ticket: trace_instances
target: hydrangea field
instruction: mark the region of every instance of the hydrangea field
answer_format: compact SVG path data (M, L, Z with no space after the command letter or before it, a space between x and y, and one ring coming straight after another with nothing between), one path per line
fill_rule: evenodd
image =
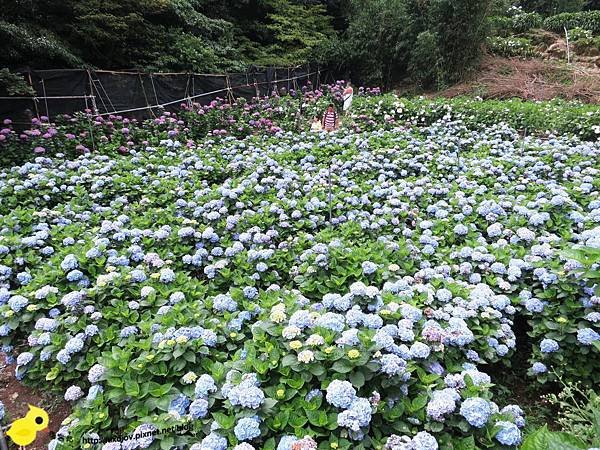
M546 383L560 378L594 384L600 367L600 298L597 291L600 244L600 148L586 114L579 123L585 132L522 138L512 126L444 115L423 123L399 118L408 102L371 91L356 99L356 108L336 134L295 132L294 98L227 105L218 102L145 122L81 115L51 124L40 120L24 134L5 127L0 149L15 155L24 147L37 151L32 160L0 171L0 306L2 351L14 358L17 377L29 385L52 390L73 404L73 411L49 447L56 449L93 448L84 440L99 439L103 450L139 449L244 450L368 449L407 450L514 448L521 443L527 418L519 405L494 403L495 386L518 357L527 359L527 383ZM336 91L303 93L309 109L319 110ZM156 433L192 421L197 433ZM120 429L130 440L110 440Z

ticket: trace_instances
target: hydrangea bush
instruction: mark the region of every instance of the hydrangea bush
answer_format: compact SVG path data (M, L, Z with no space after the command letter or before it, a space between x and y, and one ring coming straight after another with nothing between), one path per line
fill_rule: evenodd
M379 448L399 450L513 447L520 443L526 418L518 405L498 405L492 400L497 374L486 373L488 364L509 365L517 349L515 317L524 314L531 324L531 380L547 381L551 371L590 382L600 368L598 339L599 299L593 277L580 271L583 263L564 252L573 247L600 249L599 144L570 136L520 140L515 129L503 125L475 130L449 116L428 126L403 128L374 112L370 132L346 128L332 135L273 130L239 139L223 134L187 142L157 126L137 129L149 145L128 150L128 155L86 153L73 159L39 156L34 161L0 172L0 303L2 351L13 356L18 379L57 390L75 407L50 448L81 449L83 439L109 439L117 428L138 438L103 443L103 450L146 448L209 450ZM192 421L197 433L142 435Z

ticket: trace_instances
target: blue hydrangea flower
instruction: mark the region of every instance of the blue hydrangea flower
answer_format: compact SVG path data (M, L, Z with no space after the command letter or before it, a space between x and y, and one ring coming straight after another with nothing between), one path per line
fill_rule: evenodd
M425 431L421 431L416 434L412 440L413 450L438 450L438 444L434 436Z
M328 386L326 390L326 399L329 404L339 408L349 408L356 395L356 391L349 381L333 380Z
M76 337L69 339L65 346L65 350L70 354L73 354L78 352L82 350L84 346L84 344L83 340Z
M540 349L542 353L551 353L556 351L559 350L559 344L555 340L546 338L541 341L540 345Z
M460 396L455 389L449 388L444 389L432 392L431 398L427 405L426 410L428 416L437 421L443 422L445 417L444 416L453 412L456 408L456 402L460 400Z
M65 401L73 401L77 400L82 397L83 397L84 394L82 390L79 386L70 386L66 391L64 397Z
M547 369L546 365L540 362L534 362L532 366L532 372L535 374L539 374L544 373L548 370Z
M34 355L32 353L28 352L24 352L19 354L16 360L18 366L24 366L28 364L34 359Z
M366 261L362 263L362 268L363 274L367 275L371 275L377 271L377 265L374 263L370 261Z
M175 275L174 271L169 268L164 268L160 270L159 279L159 281L166 284L166 283L170 283L174 281L175 279Z
M198 398L207 398L209 394L216 391L217 389L214 379L208 374L203 374L197 379L195 387L195 396Z
M251 300L254 299L258 296L258 291L255 287L251 286L247 286L243 288L243 295L247 298Z
M176 412L179 416L183 416L186 412L191 402L189 398L185 394L180 394L179 396L172 400L168 408L169 412Z
M265 397L263 391L259 388L255 386L247 386L243 384L236 386L230 390L227 396L233 406L241 406L246 408L257 409L264 401Z
M521 432L518 427L514 424L509 422L503 421L498 421L495 425L501 429L495 435L496 440L502 444L508 446L514 446L518 445L521 441Z
M72 254L68 254L63 260L60 265L60 266L63 270L63 271L67 272L75 269L78 268L78 262L76 257Z
M482 398L473 397L465 399L460 408L460 413L473 427L482 428L487 423L492 413L489 402Z
M27 306L29 302L28 299L20 295L16 295L12 297L8 300L8 304L12 311L17 312L21 311L21 310Z
M577 340L582 344L588 346L592 345L594 341L600 340L600 335L594 330L590 328L585 328L577 330Z
M283 435L278 443L277 450L292 450L292 448L293 444L297 442L299 440L295 436Z
M123 328L120 332L120 337L122 338L126 338L130 336L135 335L138 333L138 328L135 326L128 326Z
M338 414L337 421L338 425L349 429L353 431L359 431L361 427L367 427L371 421L372 407L368 399L356 397L351 403L348 409Z
M234 428L234 432L237 439L241 441L251 440L259 436L260 436L260 423L258 419L254 417L246 417L238 420L237 424Z
M410 353L412 358L421 359L425 359L429 357L430 353L430 347L425 344L421 342L416 342L410 346Z
M193 419L197 419L202 418L206 416L208 412L208 401L202 398L194 400L190 405L189 410L190 414Z
M215 432L212 432L202 440L201 445L198 450L227 450L227 439Z
M32 276L27 272L21 272L17 274L17 280L18 280L20 284L24 286L30 283L32 279Z
M235 300L228 294L218 294L213 300L213 307L216 311L221 312L227 311L232 312L237 310L238 306Z

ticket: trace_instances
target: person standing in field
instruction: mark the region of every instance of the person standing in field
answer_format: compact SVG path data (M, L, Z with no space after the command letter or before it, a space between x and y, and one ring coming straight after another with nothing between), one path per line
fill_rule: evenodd
M344 114L347 114L351 107L353 98L353 89L350 82L348 82L344 91L343 92L342 96L343 100L343 110Z
M318 116L314 116L313 121L311 125L311 131L314 132L319 132L323 129L321 121Z
M323 115L322 122L323 129L328 132L334 131L338 128L339 124L339 120L338 115L334 108L334 104L329 104L327 109Z

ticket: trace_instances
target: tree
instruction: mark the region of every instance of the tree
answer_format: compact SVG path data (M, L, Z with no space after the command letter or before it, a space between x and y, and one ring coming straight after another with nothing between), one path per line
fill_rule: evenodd
M311 55L318 46L335 36L330 17L327 16L325 7L321 5L309 5L295 4L287 0L270 0L269 5L272 11L267 14L268 21L266 27L272 33L273 43L269 49L268 53L278 56L278 62L282 62L286 65L298 64L311 59ZM265 62L273 64L275 60Z
M409 12L407 1L403 0L352 0L350 5L349 24L345 37L345 44L341 50L347 53L337 55L338 60L347 68L352 78L371 83L381 83L389 86L391 82L405 76L411 48L415 34L414 18Z
M439 71L438 78L441 84L451 83L460 80L478 61L481 54L481 50L488 32L486 18L490 13L492 6L492 0L432 0L428 2L415 1L419 16L425 18L425 28L436 36L438 40L438 51L440 58L438 62Z
M379 82L387 86L410 75L423 86L449 83L457 80L477 62L487 31L485 18L491 9L492 0L351 0L350 21L345 37L345 45L341 47L348 52L347 67L355 77L368 82ZM338 60L342 60L345 55L338 55Z
M581 11L586 3L586 0L520 0L518 4L526 11L537 12L546 16L558 14L564 12L574 12Z

